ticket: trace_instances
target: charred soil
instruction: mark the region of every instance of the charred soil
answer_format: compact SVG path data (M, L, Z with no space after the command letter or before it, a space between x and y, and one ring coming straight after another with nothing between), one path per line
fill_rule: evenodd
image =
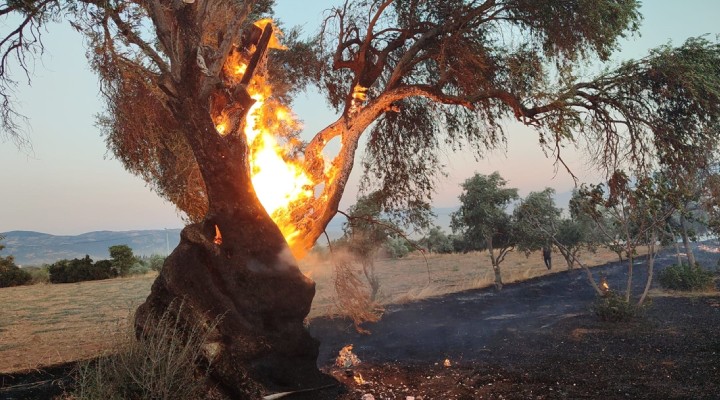
M717 399L720 394L720 337L717 333L720 326L720 296L689 297L663 297L655 300L643 318L629 323L604 323L589 313L563 319L550 327L532 332L523 332L511 329L503 332L503 337L492 344L482 357L471 360L448 358L449 366L445 366L445 360L430 361L366 361L353 368L353 376L362 376L365 384L359 384L343 370L331 367L327 370L348 387L348 392L341 399L361 399L363 394L372 394L375 399L405 399L409 396L420 399Z

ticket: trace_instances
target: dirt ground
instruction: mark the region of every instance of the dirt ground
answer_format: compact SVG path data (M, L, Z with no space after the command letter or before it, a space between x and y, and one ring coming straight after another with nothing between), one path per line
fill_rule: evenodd
M608 323L599 321L590 309L594 295L582 271L565 271L508 285L499 294L490 289L475 289L422 300L389 305L381 321L365 326L372 334L359 335L348 320L334 318L314 318L308 328L321 342L319 362L321 369L338 380L339 385L329 389L289 396L283 399L349 400L390 399L680 399L718 399L720 387L720 294L713 292L688 295L665 292L655 287L651 292L652 303L642 318L630 323ZM69 383L67 376L74 365L66 364L29 373L0 374L0 399L44 399L60 393L60 385ZM606 274L611 288L624 287L626 265L615 262L592 270L595 275ZM353 351L362 362L348 369L335 367L334 362L340 348L353 343ZM711 251L700 251L697 256L705 266L715 266L720 255ZM639 263L635 270L636 294L644 281L644 268ZM667 255L658 259L658 269L673 262L672 256Z

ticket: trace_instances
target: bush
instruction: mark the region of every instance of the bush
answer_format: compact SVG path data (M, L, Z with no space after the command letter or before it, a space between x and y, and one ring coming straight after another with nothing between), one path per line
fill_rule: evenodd
M81 364L77 372L74 392L68 397L75 400L116 399L168 399L177 400L206 398L207 390L207 376L211 368L205 360L203 348L208 344L208 332L212 332L217 322L203 329L202 325L185 323L167 312L159 317L150 317L144 325L145 329L137 340L132 322L122 329L116 340L114 348L106 355L96 360ZM128 321L135 321L132 315Z
M598 298L598 299L593 306L593 311L601 320L609 322L622 322L631 320L636 318L642 314L642 307L626 301L624 297L609 292L606 296Z
M24 268L31 276L30 284L34 284L49 283L49 278L48 265L44 265L40 267L35 266L25 267Z
M405 257L410 251L408 248L408 244L406 239L398 237L390 237L383 246L388 256L389 257L395 259Z
M26 285L30 283L32 279L32 277L29 272L15 265L11 257L0 259L0 288L6 287Z
M150 269L144 262L138 261L129 269L128 274L131 275L143 275L149 272L151 270Z
M51 283L72 283L84 281L97 280L112 278L118 276L113 267L112 262L108 260L101 260L95 263L92 260L87 254L84 259L61 260L53 264L48 267L49 279Z
M687 291L706 290L714 287L713 277L713 273L705 270L697 264L693 266L686 264L677 265L675 264L661 271L658 278L661 285L664 288L672 290Z
M161 270L166 258L165 256L155 254L151 256L150 257L147 263L147 264L151 270L159 272Z

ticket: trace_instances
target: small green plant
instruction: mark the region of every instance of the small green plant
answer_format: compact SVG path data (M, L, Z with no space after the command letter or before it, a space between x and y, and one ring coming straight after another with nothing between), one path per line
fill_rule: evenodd
M181 314L167 312L162 315L148 317L144 330L137 339L135 330L131 322L120 331L115 347L108 354L90 362L83 363L77 370L75 390L66 398L78 400L123 399L148 399L177 400L205 398L208 390L207 381L210 365L204 354L206 347L211 346L208 342L208 333L212 331L217 322L205 328L200 324L187 323L173 316ZM132 315L128 321L135 320Z
M660 272L658 279L662 287L670 290L689 291L697 291L710 289L714 287L713 277L713 273L702 268L697 264L693 265L685 264L678 265L674 264Z
M642 307L629 302L623 297L609 291L605 296L599 297L594 304L592 308L593 312L603 321L612 322L623 322L633 320L642 314Z

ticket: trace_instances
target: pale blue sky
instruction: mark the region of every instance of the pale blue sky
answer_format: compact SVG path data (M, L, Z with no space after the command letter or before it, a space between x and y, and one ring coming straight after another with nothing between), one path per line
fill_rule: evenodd
M35 65L32 86L21 85L18 94L22 112L30 118L29 136L33 145L33 152L20 152L9 142L0 143L0 170L2 174L2 193L0 197L0 232L15 230L31 230L54 234L76 234L97 230L120 230L176 228L183 225L173 205L160 199L145 186L144 182L126 172L119 163L107 154L102 137L94 124L94 116L102 107L95 77L87 66L81 37L66 24L51 25L45 37L46 53ZM476 172L487 173L497 170L509 181L511 186L520 188L521 195L550 186L561 192L570 191L574 183L562 169L556 174L551 160L547 160L537 146L537 137L524 127L514 125L510 130L508 153L499 150L478 162L469 154L447 155L450 177L439 185L435 205L439 207L455 206L460 190L458 184ZM720 0L647 0L642 7L644 18L641 29L642 36L633 38L624 44L618 59L642 57L650 48L669 42L679 44L690 36L720 33ZM288 25L302 25L308 34L316 31L324 10L340 0L277 0L277 15ZM296 101L295 112L303 119L308 132L315 132L335 117L316 95L302 95ZM582 177L593 176L577 158L573 163L574 172ZM356 188L348 186L342 208L354 202ZM8 27L0 21L0 30Z

